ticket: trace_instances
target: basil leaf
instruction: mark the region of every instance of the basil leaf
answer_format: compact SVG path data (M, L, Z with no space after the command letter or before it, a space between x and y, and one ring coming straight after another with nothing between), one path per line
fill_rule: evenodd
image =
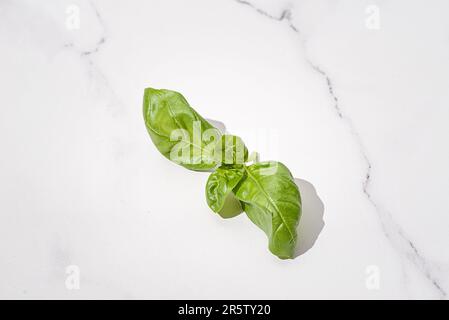
M201 171L209 171L215 168L220 162L214 154L218 142L221 136L219 130L215 128L203 118L191 107L183 96L177 92L163 89L159 90L151 88L147 88L144 93L143 108L144 119L147 130L153 142L162 155L174 162L179 164L190 170Z
M240 137L234 135L224 134L221 138L220 142L216 146L215 155L220 159L221 163L226 164L237 164L241 165L245 163L248 159L248 150Z
M234 191L236 196L243 204L243 208L250 220L265 232L269 240L269 250L275 255L282 259L293 258L297 237L296 229L301 215L301 200L299 191L289 170L282 164L278 162L260 162L244 168L245 176L237 186Z
M290 172L283 164L276 162L256 163L246 168L245 164L248 160L248 150L239 137L232 135L222 134L195 111L181 94L171 90L147 88L144 93L143 110L146 128L153 142L161 154L167 158L191 170L202 171L210 171L217 169L209 177L206 186L206 195L207 203L213 211L218 213L224 218L232 217L240 213L244 210L251 221L265 232L269 240L269 250L281 259L293 258L294 251L297 239L296 229L301 215L301 201L299 191ZM258 159L257 155L253 158Z
M209 206L213 211L220 214L224 218L230 218L242 213L242 208L240 202L233 193L232 190L240 181L244 175L244 170L243 166L223 166L218 168L215 172L210 175L206 184L206 199Z

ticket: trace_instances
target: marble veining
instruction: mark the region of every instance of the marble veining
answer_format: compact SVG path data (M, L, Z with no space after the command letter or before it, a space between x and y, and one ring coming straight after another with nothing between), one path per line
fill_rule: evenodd
M362 186L362 191L373 208L379 217L379 220L382 226L383 232L397 252L402 258L407 260L418 268L438 292L440 298L446 298L447 294L437 278L432 271L432 267L426 259L418 250L412 240L407 237L401 227L395 222L391 213L381 208L377 202L372 196L369 191L369 185L372 179L371 174L372 164L368 157L364 143L350 117L342 111L332 81L329 76L322 68L318 66L306 55L307 61L313 69L325 78L329 93L334 103L333 106L339 118L346 123L359 148L359 151L366 165L366 174ZM290 28L301 36L299 28L292 23L292 14L291 9L284 9L279 17L277 17L257 7L249 1L243 0L235 0L236 2L250 7L264 17L281 22L286 20ZM307 53L306 43L302 41L305 52Z
M449 173L444 162L449 156L445 142L449 76L447 32L449 3L435 0L425 6L417 0L388 3L382 1L238 0L213 2L205 0L172 0L132 1L126 6L102 0L49 1L40 5L27 0L1 2L0 7L0 83L3 103L0 109L1 178L0 229L0 298L240 298L245 299L346 298L448 298L449 274L447 203L443 199L448 187ZM184 171L160 158L149 142L141 118L141 93L145 86L164 87L181 91L202 115L215 119L252 142L243 131L265 126L282 129L282 136L294 141L294 149L281 143L279 160L285 161L311 195L321 199L325 223L296 260L279 262L266 252L264 236L241 216L229 221L218 220L208 209L202 196L206 176ZM73 290L67 284L67 267L75 265L81 270L81 288ZM65 25L70 5L79 9L80 27L72 30ZM363 24L378 8L382 26L372 31ZM370 265L378 266L380 285L370 286ZM267 290L259 290L262 281Z

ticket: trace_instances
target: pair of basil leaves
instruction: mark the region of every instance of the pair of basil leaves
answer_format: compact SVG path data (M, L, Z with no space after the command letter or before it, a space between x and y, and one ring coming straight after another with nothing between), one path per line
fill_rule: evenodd
M162 89L147 88L144 92L143 111L146 128L153 142L162 155L190 170L211 172L206 185L206 199L210 208L224 218L231 218L244 211L252 222L265 232L269 241L269 250L275 255L282 259L293 258L297 240L297 227L301 214L301 202L300 193L288 168L279 162L256 162L249 165L248 150L239 137L222 133L203 118L191 107L183 96L178 92Z

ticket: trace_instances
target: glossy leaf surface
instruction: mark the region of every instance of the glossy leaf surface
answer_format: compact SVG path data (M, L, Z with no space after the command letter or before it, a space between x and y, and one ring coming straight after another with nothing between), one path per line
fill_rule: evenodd
M235 186L240 182L244 175L244 170L243 166L224 166L219 168L210 175L206 184L206 199L209 206L213 211L220 214L224 218L228 218L233 217L242 212L240 201L236 199L232 191Z
M244 210L251 221L264 231L269 240L269 250L281 259L293 258L296 245L297 237L296 229L301 215L301 202L299 190L289 170L282 164L278 162L260 162L244 168L245 172L245 176L237 186L234 191L238 199L242 202Z
M199 171L209 171L215 168L219 163L214 155L215 146L220 139L221 135L219 131L198 114L188 103L184 97L178 92L162 89L146 88L144 94L143 111L146 128L153 142L162 155L171 160L189 169Z

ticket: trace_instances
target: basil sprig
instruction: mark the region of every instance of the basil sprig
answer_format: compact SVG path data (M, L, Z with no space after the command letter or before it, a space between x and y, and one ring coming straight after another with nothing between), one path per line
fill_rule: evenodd
M282 259L293 258L297 240L297 234L296 230L301 216L301 199L299 190L288 168L280 162L258 162L248 165L248 151L240 137L222 133L203 118L191 107L183 96L178 92L162 89L146 88L144 94L143 111L146 128L153 142L162 155L174 162L190 170L201 171L212 171L206 184L206 201L210 208L224 218L231 218L244 211L251 221L257 226L264 231L268 238L268 248L273 254Z

